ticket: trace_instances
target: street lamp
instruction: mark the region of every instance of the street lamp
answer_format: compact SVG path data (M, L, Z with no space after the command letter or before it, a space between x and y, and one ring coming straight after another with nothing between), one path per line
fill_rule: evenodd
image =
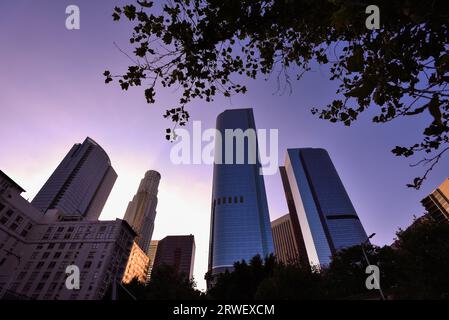
M368 258L368 256L365 250L365 244L367 244L371 238L373 238L376 234L377 233L373 233L369 236L368 236L366 240L361 243L361 246L364 257L368 266L372 265L371 264ZM374 279L377 283L379 288L379 290L382 300L386 300L386 299L383 293L382 289L380 285L380 279L378 283L378 280L375 276Z

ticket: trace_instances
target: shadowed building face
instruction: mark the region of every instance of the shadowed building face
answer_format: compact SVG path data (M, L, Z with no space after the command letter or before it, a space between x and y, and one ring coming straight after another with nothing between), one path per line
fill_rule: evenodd
M161 240L157 244L157 249L154 263L152 269L152 273L156 272L158 268L165 265L172 266L178 273L187 276L190 280L193 276L193 274L195 251L195 243L193 235L183 235L179 236L168 236Z

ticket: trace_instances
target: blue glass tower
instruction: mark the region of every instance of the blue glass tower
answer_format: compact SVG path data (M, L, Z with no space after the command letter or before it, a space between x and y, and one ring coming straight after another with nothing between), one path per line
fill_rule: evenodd
M350 199L327 151L323 149L302 148L300 149L288 149L285 164L285 174L287 178L289 189L293 198L294 206L298 219L306 251L310 264L319 266L329 264L332 254L341 249L360 244L367 240L367 236Z
M216 139L211 212L211 221L209 259L209 273L213 276L227 269L232 269L234 263L243 259L247 261L258 254L264 257L274 252L268 208L263 176L260 172L261 167L258 157L249 154L251 150L255 150L258 156L257 139L255 132L255 124L252 109L234 109L225 111L217 116L216 127L223 140L221 148L217 143ZM225 141L228 133L239 129L248 135L243 139L233 137L232 142L232 156L226 147L230 140ZM244 151L244 162L238 161L237 152L240 145ZM230 164L225 158L234 160Z

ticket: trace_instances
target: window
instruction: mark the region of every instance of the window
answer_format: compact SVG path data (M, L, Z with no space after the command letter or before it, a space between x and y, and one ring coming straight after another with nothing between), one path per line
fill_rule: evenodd
M45 284L44 282L40 282L37 286L35 290L36 291L41 291L43 288Z
M242 196L240 196L240 203L243 203L244 201L244 197Z
M234 198L234 203L238 203L238 198L236 195Z
M26 237L28 233L28 231L24 230L22 230L20 234L22 237Z
M99 231L101 232L105 232L106 230L106 226L101 226Z
M58 249L63 250L65 248L66 244L64 243L60 243L58 247Z
M74 250L75 249L77 244L75 243L71 243L69 249Z
M43 247L42 243L41 245L40 243L38 246L37 244L36 250L41 250Z
M28 223L26 227L26 230L30 230L32 228L32 224L30 223Z
M90 268L92 264L92 261L86 261L84 265L84 268Z
M53 269L55 267L56 263L57 262L51 261L53 262L50 262L47 268L48 269Z
M228 203L231 204L232 202L232 197L229 197L228 199Z
M61 256L61 252L55 252L54 257L55 258L59 258Z
M226 204L226 197L223 197L223 204Z
M5 205L1 203L0 204L0 213L5 207Z
M54 277L55 282L56 281L60 279L62 277L63 273L64 272L59 271L57 272L56 273Z
M46 280L49 279L51 273L49 272L45 272L42 277L42 280Z
M30 258L32 259L36 259L38 252L34 251L36 252L33 252Z
M49 257L50 253L51 252L44 252L42 256L42 259L47 259Z
M8 222L8 218L6 216L2 216L0 219L0 223L4 225L5 224Z
M50 243L49 245L48 243L48 249L53 249L55 245L54 243Z
M65 227L58 227L57 232L63 232L64 228Z
M101 268L102 264L102 261L99 261L97 265L97 268Z
M74 227L69 227L67 231L68 232L73 232L74 231Z
M10 209L6 211L6 216L11 217L13 215L14 211Z
M19 224L24 220L21 216L17 216L15 220L15 222Z
M221 203L221 198L220 199L219 197L217 202L219 206Z
M12 223L9 228L13 231L15 231L17 229L18 225L16 223Z
M41 261L37 263L36 268L37 269L41 269L43 267L44 263L45 262Z

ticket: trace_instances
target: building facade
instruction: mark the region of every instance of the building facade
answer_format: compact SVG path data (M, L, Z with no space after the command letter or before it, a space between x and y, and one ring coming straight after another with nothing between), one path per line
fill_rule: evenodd
M243 259L247 261L258 254L263 257L274 253L274 248L271 230L264 180L260 170L261 166L259 162L256 129L252 109L234 109L225 111L218 115L216 123L216 128L223 140L220 148L216 140L211 207L211 222L209 256L208 275L213 277L227 269L232 269L235 262ZM247 137L237 136L229 138L229 132L238 133L240 131ZM243 155L243 161L238 161L239 149ZM231 149L227 149L227 145L231 145Z
M195 249L194 235L178 235L176 236L168 236L158 242L155 258L152 268L152 272L154 272L160 267L166 265L174 267L177 272L186 276L192 280L194 267Z
M154 222L156 214L158 188L161 176L157 171L151 170L146 172L144 177L141 181L137 192L132 201L129 202L124 218L133 228L137 234L136 242L147 255L148 253L154 228Z
M154 263L154 262L156 255L159 241L157 240L151 240L150 245L150 247L148 253L149 262L148 263L148 268L147 283L151 278L152 271Z
M425 198L421 202L425 208L429 215L435 222L440 223L444 222L449 223L449 177L437 188Z
M343 248L361 244L367 240L367 235L327 151L323 149L302 148L300 149L288 149L285 162L285 172L289 189L292 197L307 255L310 264L318 266L330 264L332 254Z
M285 264L294 263L298 262L299 256L299 252L294 233L293 226L289 213L271 222L271 226L272 230L274 246L275 250L275 255L278 261Z
M146 283L147 279L149 260L148 256L145 253L139 246L135 241L133 244L128 260L122 281L122 282L126 284L130 282L135 278L142 283Z
M74 145L32 201L33 206L34 206L44 213L52 209L57 209L64 213L72 215L78 215L85 219L96 221L98 219L115 182L117 175L111 165L110 159L104 150L92 139L87 137L83 143Z
M47 222L47 215L60 216L55 210L50 210L45 214L33 206L20 195L24 190L0 170L0 298L19 298L51 300L89 300L102 299L115 278L119 281L122 277L133 241L135 233L126 221L118 219L114 221L59 221ZM80 289L69 290L66 286L68 266L76 266L79 271Z

